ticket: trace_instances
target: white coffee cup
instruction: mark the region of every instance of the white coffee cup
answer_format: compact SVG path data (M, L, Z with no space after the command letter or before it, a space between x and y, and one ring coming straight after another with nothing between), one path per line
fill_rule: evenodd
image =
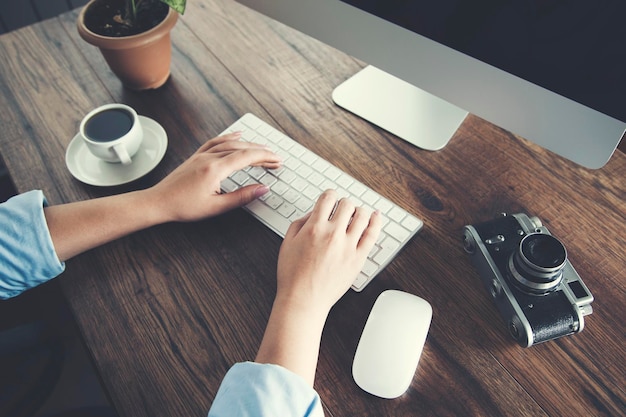
M132 162L132 158L137 152L143 140L143 130L137 114L133 108L123 104L114 103L101 106L88 113L82 120L80 124L80 134L90 152L95 156L105 161L127 165Z

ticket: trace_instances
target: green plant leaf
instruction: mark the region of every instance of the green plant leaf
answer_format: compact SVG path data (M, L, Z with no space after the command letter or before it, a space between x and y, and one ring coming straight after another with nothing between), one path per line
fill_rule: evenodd
M180 15L184 14L185 9L186 5L186 0L160 0L164 3L168 5L173 9L177 11Z

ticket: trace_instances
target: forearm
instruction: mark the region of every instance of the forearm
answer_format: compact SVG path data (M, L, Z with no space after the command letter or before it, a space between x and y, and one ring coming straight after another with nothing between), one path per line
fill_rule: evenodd
M57 255L62 262L88 250L139 230L167 221L149 190L143 190L123 194L65 204L46 207L44 213Z
M265 333L255 361L259 363L269 363L279 365L301 376L312 386L314 381L322 332L327 315L324 311L314 311L308 308L297 308L287 302L283 302L277 299L274 303Z

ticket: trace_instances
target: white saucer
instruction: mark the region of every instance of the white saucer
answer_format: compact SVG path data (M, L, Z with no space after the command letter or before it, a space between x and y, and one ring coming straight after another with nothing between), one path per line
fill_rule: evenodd
M131 164L127 165L106 162L94 156L87 148L79 133L71 141L66 152L66 164L71 174L77 179L89 185L102 186L112 186L124 184L135 180L147 174L155 168L162 159L167 148L168 141L166 132L160 124L146 116L138 116L144 132L144 137L140 148L132 158Z

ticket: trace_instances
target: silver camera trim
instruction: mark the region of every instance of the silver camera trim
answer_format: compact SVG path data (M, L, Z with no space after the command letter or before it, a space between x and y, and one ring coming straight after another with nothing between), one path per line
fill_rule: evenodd
M514 264L514 256L511 256L508 261L508 269L518 283L525 287L536 291L543 292L547 291L559 285L562 281L563 275L561 270L557 275L559 276L554 280L549 282L541 283L535 282L529 280L519 273L518 269ZM525 273L529 271L522 265L520 266L525 270Z
M484 266L477 265L481 279L486 288L491 295L502 316L505 318L509 331L518 342L527 348L533 344L533 335L532 328L512 293L507 285L502 285L505 280L488 251L486 246L473 226L469 225L465 227L465 232L469 233L475 244L475 248L481 252L482 256L478 257L473 253L474 259ZM488 277L483 272L484 267L496 274L494 279Z

